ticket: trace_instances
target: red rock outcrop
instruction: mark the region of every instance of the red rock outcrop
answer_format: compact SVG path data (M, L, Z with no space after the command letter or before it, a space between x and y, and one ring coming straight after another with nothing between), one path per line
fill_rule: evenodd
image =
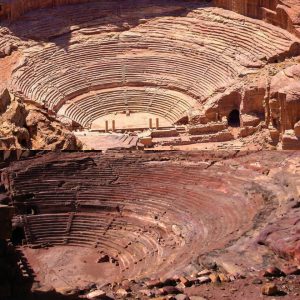
M81 149L82 145L68 129L62 124L49 115L46 111L37 106L33 103L25 103L21 97L10 94L6 88L0 95L1 104L0 107L0 150L17 149L34 149L57 150L61 149L68 150L77 150Z
M271 122L274 128L278 129L283 136L282 139L282 145L283 149L300 149L299 127L300 115L300 64L298 64L285 69L277 74L271 81L270 90L270 100L269 102Z
M298 0L213 0L215 5L223 8L228 9L247 16L260 19L285 29L291 32L300 37L300 5Z

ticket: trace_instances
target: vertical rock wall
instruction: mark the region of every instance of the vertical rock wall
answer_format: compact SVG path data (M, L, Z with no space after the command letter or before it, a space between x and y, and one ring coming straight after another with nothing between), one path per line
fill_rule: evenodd
M300 77L300 65L295 65L280 72L272 79L270 87L270 98L269 102L270 112L270 120L272 125L279 131L282 136L282 145L283 149L300 149Z
M261 19L267 22L285 29L294 34L300 37L300 4L298 0L293 1L279 0L213 0L214 5L226 9L231 10L236 12L247 16L253 18Z

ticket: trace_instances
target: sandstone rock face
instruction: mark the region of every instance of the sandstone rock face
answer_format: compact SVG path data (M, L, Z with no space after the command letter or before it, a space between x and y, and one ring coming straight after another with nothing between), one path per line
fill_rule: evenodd
M270 87L270 100L269 104L270 110L270 118L273 125L276 128L283 134L283 149L300 149L300 144L298 124L300 120L300 64L290 67L280 72L272 79Z
M260 234L259 239L259 244L265 245L271 249L280 256L289 259L295 260L299 265L300 261L300 248L299 243L296 242L298 238L297 236L290 237L289 239L285 239L292 227L294 231L299 230L299 223L300 219L299 214L300 209L296 207L290 211L288 215L280 219L271 226L266 227L264 231Z
M273 0L269 1L251 0L213 0L214 4L220 7L225 8L250 17L262 19L270 23L281 27L299 36L300 38L300 30L299 25L300 17L300 6L299 1L295 0L287 0L279 1Z
M44 111L33 104L26 103L19 97L9 93L8 90L4 90L1 95L1 106L2 111L0 113L0 149L4 150L13 149L35 149L56 150L60 149L71 150L77 150L81 148L81 144L76 140L75 136L60 123Z
M271 114L271 118L274 118L278 122L282 129L282 131L290 129L293 129L295 124L300 120L300 64L290 67L280 72L272 79L270 88Z
M276 285L272 283L267 283L269 284L265 284L262 288L262 294L265 295L270 296L274 296L278 294L278 289Z

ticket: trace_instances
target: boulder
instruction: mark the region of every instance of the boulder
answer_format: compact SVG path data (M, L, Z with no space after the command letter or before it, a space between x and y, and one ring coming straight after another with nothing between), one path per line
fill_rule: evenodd
M7 43L3 49L3 52L5 56L9 56L12 52L13 48L12 50L12 45L8 43Z
M279 277L284 275L281 271L281 270L276 267L272 266L269 267L265 270L264 275L266 277Z
M260 118L254 115L246 114L242 114L241 116L242 126L251 126L255 127L255 126L259 125L260 121L261 122Z
M57 292L63 295L64 296L68 296L66 297L73 296L77 296L79 291L78 290L78 289L70 287L60 287L55 289L56 291ZM32 290L37 291L41 289L42 287L38 284L34 287L32 287Z
M163 285L163 283L158 279L152 279L150 280L145 283L146 287L152 289L150 288L158 287L162 287Z
M300 150L300 137L297 137L295 134L294 130L286 130L283 135L282 138L282 149L285 150Z
M185 283L180 282L175 286L180 290L183 290L187 287L183 284Z
M123 297L127 297L128 295L128 293L125 289L121 288L117 290L116 293L117 295Z
M0 139L0 148L3 150L8 150L16 148L21 149L30 149L35 150L39 149L48 150L78 150L82 148L82 144L77 139L73 133L63 126L64 125L50 115L47 111L41 108L36 105L24 100L20 95L10 95L6 89L2 92L0 92Z
M212 283L216 283L220 282L220 278L218 274L213 274L209 275L209 277Z
M230 282L230 280L226 274L220 273L219 276L221 282Z
M285 266L281 268L282 272L286 275L299 275L300 273L300 268L296 266Z
M202 284L211 282L211 278L208 276L202 276L198 278L200 284Z
M106 295L106 293L104 291L100 290L95 290L91 292L86 295L87 299L105 299Z
M181 276L183 277L180 277L180 282L186 287L190 285L190 281L185 277Z
M206 276L211 274L213 272L209 271L211 270L205 269L203 270L197 273L199 274L196 275L201 276Z
M271 283L267 283L263 285L261 291L262 294L265 295L269 296L273 296L277 295L279 291L278 290L277 286L275 284Z

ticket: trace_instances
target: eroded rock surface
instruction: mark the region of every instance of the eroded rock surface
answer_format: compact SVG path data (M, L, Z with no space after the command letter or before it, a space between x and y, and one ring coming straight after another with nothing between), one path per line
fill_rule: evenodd
M82 145L70 131L61 123L51 116L44 110L33 103L27 103L22 100L22 98L12 94L11 95L6 88L0 95L1 104L0 109L0 150L19 149L24 149L67 150L77 150L81 149Z
M271 121L274 127L279 129L283 136L282 141L282 145L283 149L300 149L299 129L298 128L299 124L300 102L300 65L299 64L287 68L280 72L272 79L270 89L270 113Z
M109 295L127 294L128 299L140 293L159 296L187 291L190 296L194 288L208 284L232 282L240 278L261 276L259 270L264 272L261 279L253 281L258 284L268 278L296 274L299 269L299 245L298 241L300 160L298 152L259 152L250 154L238 152L205 152L125 153L109 152L105 154L95 153L49 153L13 163L7 168L1 170L1 180L17 213L14 220L15 228L23 228L25 243L21 248L38 281L35 291L53 290L66 295L76 295L80 290L87 292L95 286Z

